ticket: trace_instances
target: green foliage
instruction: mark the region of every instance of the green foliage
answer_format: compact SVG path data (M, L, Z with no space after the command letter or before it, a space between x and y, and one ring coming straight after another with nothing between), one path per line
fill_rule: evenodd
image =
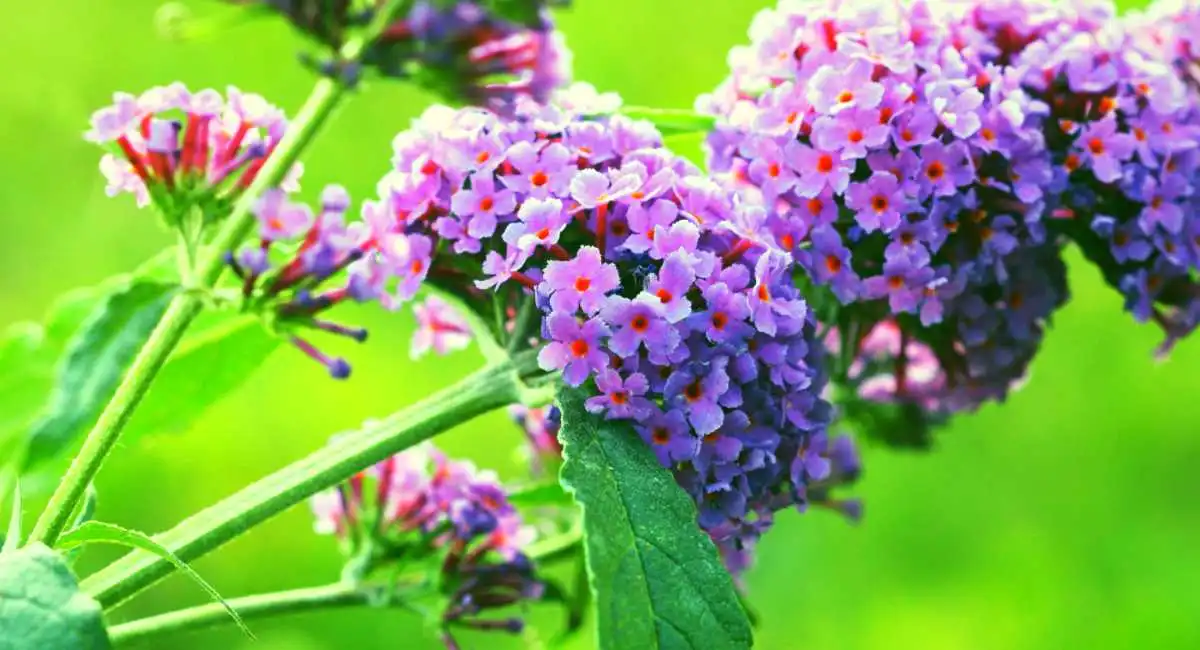
M68 550L88 544L113 544L146 551L168 561L202 588L213 601L220 604L244 633L251 638L255 638L239 615L212 586L193 569L168 549L144 533L123 528L113 524L95 521L87 521L60 537L56 545L57 549Z
M55 457L85 431L112 396L129 366L164 313L175 291L175 287L164 283L131 279L128 283L107 296L90 314L70 340L56 378L47 409L34 424L29 434L29 445L26 460L27 466L36 466Z
M95 420L173 296L174 257L173 250L155 257L131 274L116 276L95 286L70 291L54 303L43 323L16 323L0 334L0 366L6 370L0 378L0 501L2 505L12 467L35 470L64 455ZM126 441L144 433L182 430L213 403L242 384L276 347L280 341L251 317L233 317L217 310L200 316L164 368L128 427Z
M528 485L516 486L510 489L508 495L509 501L518 508L535 508L549 506L573 506L573 501L559 483L543 482L545 483L532 483Z
M0 646L4 650L104 650L111 647L98 603L79 591L75 578L59 556L44 545L36 544L16 551L0 555Z
M735 589L710 539L697 527L695 506L628 423L604 420L584 410L585 390L563 388L558 396L564 422L559 436L565 452L561 480L583 509L586 556L598 615L599 645L602 650L632 648L719 650L749 648L752 644L750 626Z
M664 137L670 137L711 132L715 126L715 117L700 114L687 110L638 107L622 107L619 112L630 118L649 121L657 128Z

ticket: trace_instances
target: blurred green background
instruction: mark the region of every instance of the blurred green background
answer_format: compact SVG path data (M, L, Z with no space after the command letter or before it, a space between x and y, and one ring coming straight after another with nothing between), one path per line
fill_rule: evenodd
M1200 648L1200 452L1199 345L1187 341L1165 365L1150 357L1159 333L1133 323L1095 272L1071 256L1074 299L1056 319L1028 386L1005 403L957 419L928 455L869 449L859 494L867 501L867 518L858 528L825 513L783 514L746 582L761 619L757 647L769 650L848 648ZM195 88L235 84L295 110L311 83L294 61L298 41L285 25L268 21L228 28L186 45L164 42L151 29L157 0L53 0L0 3L0 224L0 326L40 316L58 293L130 268L169 242L150 212L136 210L130 198L105 199L96 150L80 139L91 110L105 104L113 90L133 91L179 79ZM403 406L479 365L474 350L446 360L408 360L409 314L348 313L372 325L372 343L349 352L357 371L351 382L334 383L298 354L280 353L186 433L134 441L116 450L99 478L99 518L153 533L324 444L328 435ZM740 41L761 0L579 0L559 17L576 56L576 77L622 93L630 104L683 107L722 78L727 48ZM401 86L378 83L345 107L306 157L305 192L311 197L326 182L342 182L358 197L370 192L388 164L391 139L430 99ZM313 536L308 510L300 506L195 565L227 597L335 580L340 562L332 540ZM251 642L232 629L190 633L143 648L292 650L438 647L404 611L360 611L308 615L253 624L260 641ZM445 447L517 479L519 432L498 412L441 438ZM194 584L174 577L113 614L123 620L204 601ZM519 648L519 641L494 636L466 636L467 648ZM89 550L85 572L113 555ZM552 633L554 613L540 613ZM214 5L192 2L201 13Z

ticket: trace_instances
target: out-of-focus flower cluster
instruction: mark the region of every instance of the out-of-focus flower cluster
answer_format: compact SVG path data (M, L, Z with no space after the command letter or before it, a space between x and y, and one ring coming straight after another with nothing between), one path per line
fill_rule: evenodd
M391 22L365 52L361 62L387 76L412 79L454 101L488 106L499 111L509 106L518 95L545 101L550 92L570 79L572 57L560 33L555 30L547 11L548 0L521 0L503 3L499 14L494 3L460 0L451 1L421 0L410 3L407 13ZM286 15L297 28L335 51L343 45L350 31L367 25L384 2L330 2L323 0L234 0L243 4L265 4ZM357 74L340 68L337 58L316 63L328 74Z
M558 467L561 461L562 447L558 440L558 434L561 428L561 412L555 405L533 408L520 405L514 405L509 408L509 415L526 436L527 444L522 447L534 477L542 477Z
M177 223L191 208L199 208L206 221L214 221L227 214L233 201L247 188L284 134L288 123L283 112L260 96L229 87L225 95L209 88L194 93L179 82L150 89L137 96L122 92L114 93L112 104L94 112L85 139L114 149L100 161L100 169L107 181L107 195L134 194L139 208L154 203L170 223ZM296 164L280 187L288 191L296 191L302 168Z
M436 587L445 600L440 616L447 645L456 647L449 629L454 626L485 630L521 631L523 624L519 617L499 619L483 617L493 611L540 598L543 586L534 578L531 564L523 552L533 534L509 502L494 473L478 470L470 462L450 460L428 442L384 460L334 489L315 495L311 501L317 533L337 535L360 578L401 559L408 565L429 561L439 568Z

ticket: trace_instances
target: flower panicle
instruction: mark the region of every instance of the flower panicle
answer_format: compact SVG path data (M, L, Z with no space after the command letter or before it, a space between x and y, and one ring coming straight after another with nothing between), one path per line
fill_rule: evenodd
M218 219L228 212L232 203L250 185L285 133L288 124L283 112L259 96L230 86L224 94L210 88L194 92L178 81L167 86L154 87L138 95L115 93L112 104L93 113L85 139L114 149L102 157L99 168L107 181L106 193L111 197L124 193L134 194L139 208L154 203L172 225L190 210L198 208L207 222ZM297 191L302 167L297 163L279 187L286 191Z
M469 462L452 460L428 442L391 457L358 474L336 488L315 495L311 501L317 533L334 535L343 541L345 551L355 559L365 554L365 569L360 563L357 570L368 573L400 558L414 561L431 557L438 577L436 582L446 605L438 620L447 635L454 626L519 633L522 626L521 618L490 619L491 612L541 597L542 588L523 549L532 541L533 530L525 526L493 473L479 470Z

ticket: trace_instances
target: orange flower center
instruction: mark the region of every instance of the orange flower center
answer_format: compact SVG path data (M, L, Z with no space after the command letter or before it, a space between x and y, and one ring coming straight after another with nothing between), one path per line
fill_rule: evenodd
M854 97L854 93L849 90L843 90L837 97L837 101L844 104L853 101Z
M494 206L494 199L489 196L484 196L479 202L479 209L483 211L490 211Z
M945 176L945 167L943 163L939 161L934 161L928 165L926 169L926 174L929 179L935 181L939 180Z
M717 311L711 316L711 322L713 327L718 330L723 330L728 322L728 318L725 313Z
M665 289L659 289L655 295L659 298L662 303L666 303L670 302L673 298L672 293Z
M889 202L886 196L880 195L875 195L871 201L871 205L874 210L879 213L885 212L889 206Z
M574 284L574 288L577 292L582 293L588 291L591 285L591 280L587 277L581 276L575 280Z
M573 356L581 358L588 354L590 347L587 341L582 339L577 339L570 344L570 351Z
M1093 137L1088 141L1087 145L1090 152L1094 155L1102 155L1106 150L1104 141L1098 137Z
M548 181L548 175L542 171L538 171L531 175L530 180L531 184L536 187L543 187Z

